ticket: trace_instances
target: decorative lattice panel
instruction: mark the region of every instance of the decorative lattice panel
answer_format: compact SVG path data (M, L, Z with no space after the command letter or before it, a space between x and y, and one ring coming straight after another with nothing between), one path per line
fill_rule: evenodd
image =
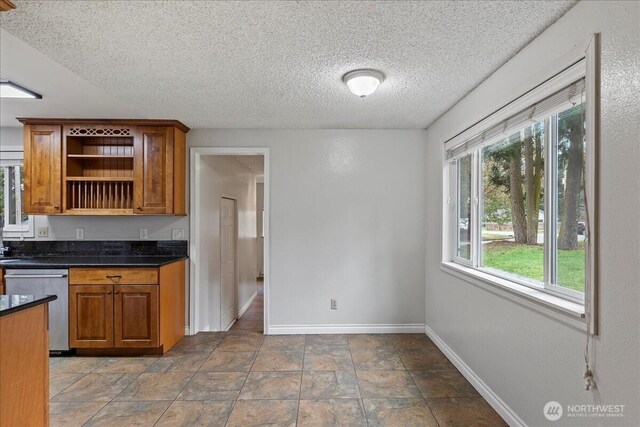
M68 133L69 135L88 136L131 136L132 134L130 128L108 128L104 129L100 128L70 128Z

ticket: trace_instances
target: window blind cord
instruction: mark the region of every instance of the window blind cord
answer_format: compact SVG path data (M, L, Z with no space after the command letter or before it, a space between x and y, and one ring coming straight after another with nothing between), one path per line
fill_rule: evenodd
M586 340L584 352L585 369L583 377L585 381L584 387L585 391L590 391L595 385L593 374L590 364L590 354L592 334L591 333L591 294L590 290L586 290L585 295L585 309L586 331ZM586 225L585 228L585 248L586 246L585 256L588 256L592 226L590 215L590 208L587 191L584 191ZM585 132L584 128L585 118L585 110L583 107L581 111L582 135L582 139L585 140ZM586 161L583 165L583 188L586 188ZM591 269L587 268L585 273L586 275L586 283L591 283L591 279L590 275ZM584 85L580 97L584 102Z

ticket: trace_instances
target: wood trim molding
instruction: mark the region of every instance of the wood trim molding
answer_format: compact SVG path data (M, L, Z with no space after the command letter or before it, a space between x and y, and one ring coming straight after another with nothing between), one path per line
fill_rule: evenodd
M106 125L133 126L153 126L174 127L186 133L191 129L177 120L145 119L81 119L59 118L16 118L23 124L27 124L31 125L40 124L59 124L63 125L76 124L89 124L93 125L100 124Z
M12 1L8 0L0 0L0 12L4 12L9 11L16 8L15 4Z

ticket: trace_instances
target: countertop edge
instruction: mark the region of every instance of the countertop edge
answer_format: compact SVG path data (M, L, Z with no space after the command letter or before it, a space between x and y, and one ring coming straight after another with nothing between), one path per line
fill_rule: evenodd
M40 305L56 300L58 297L55 295L47 295L39 298L33 301L27 302L18 306L12 307L7 308L3 310L0 310L0 317L2 317L18 312ZM9 294L10 295L2 295L5 296L13 296Z
M44 269L67 268L157 268L179 261L189 259L189 257L184 255L169 255L167 256L158 256L164 259L156 261L147 259L151 257L143 257L148 258L143 262L128 261L124 262L110 262L107 258L105 262L96 263L88 262L74 262L72 256L65 259L67 257L59 257L60 261L54 262L24 260L24 259L14 264L10 262L0 263L0 268L9 269ZM96 257L104 259L109 257ZM131 257L135 259L135 255Z

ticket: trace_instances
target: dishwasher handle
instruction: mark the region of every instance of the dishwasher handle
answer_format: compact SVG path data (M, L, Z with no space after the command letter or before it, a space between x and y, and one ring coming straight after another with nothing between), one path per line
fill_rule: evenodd
M48 278L65 278L69 276L66 274L54 274L32 275L20 275L10 274L4 276L5 278L22 279Z

